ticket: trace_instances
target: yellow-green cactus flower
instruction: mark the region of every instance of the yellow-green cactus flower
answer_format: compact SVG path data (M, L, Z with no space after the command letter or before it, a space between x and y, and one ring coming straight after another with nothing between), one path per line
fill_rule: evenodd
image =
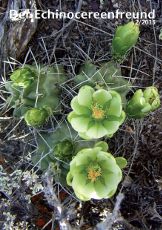
M14 71L12 75L11 74L10 78L13 82L13 85L16 86L22 87L24 88L28 87L31 83L37 80L38 76L38 72L32 68L28 67L25 67L18 69Z
M86 201L92 199L90 198L97 199L108 198L112 197L115 193L118 185L122 178L122 172L120 168L121 165L125 167L127 165L127 161L123 158L118 157L117 162L111 154L106 152L105 146L106 142L103 142L104 146L103 149L101 141L99 145L92 148L87 148L80 151L78 153L73 159L70 164L70 170L67 176L67 181L68 185L72 186L77 197L81 200Z
M108 91L101 89L95 91L92 87L88 86L84 86L79 90L79 94L73 98L71 102L71 106L73 110L68 116L68 120L72 126L78 133L82 138L87 139L100 138L106 135L110 136L116 132L121 124L125 121L125 114L122 110L121 97L117 92L112 90Z
M47 109L39 107L36 107L27 111L24 118L25 118L25 120L29 126L36 127L43 125L47 119L48 119L50 115L48 111L47 110Z
M132 20L131 22L130 22L123 26L118 26L115 33L114 38L112 42L112 54L113 58L115 61L120 62L123 58L124 56L131 47L136 44L140 32L139 29L139 25L134 23Z
M130 118L140 119L141 118L148 114L148 112L152 111L156 109L160 106L160 100L157 88L153 86L149 87L148 86L144 92L140 89L135 92L131 100L127 102L126 108L125 109L126 115Z

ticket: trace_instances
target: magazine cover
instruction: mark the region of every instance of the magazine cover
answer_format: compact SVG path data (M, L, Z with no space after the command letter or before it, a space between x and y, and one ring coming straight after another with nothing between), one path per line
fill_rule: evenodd
M23 229L24 230L137 230L162 229L162 112L161 105L162 83L162 2L158 0L19 0L0 0L0 153L0 229L5 230Z

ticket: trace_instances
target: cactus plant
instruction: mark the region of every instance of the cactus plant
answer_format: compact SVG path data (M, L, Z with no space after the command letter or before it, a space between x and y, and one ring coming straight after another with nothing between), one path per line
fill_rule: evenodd
M85 139L101 138L106 135L109 137L117 131L120 125L124 122L125 118L125 114L122 110L121 97L117 92L112 90L108 91L101 89L95 91L92 87L88 86L84 86L79 90L79 94L73 98L71 102L71 106L73 110L68 116L68 120L71 124L74 129L78 132L78 135Z
M136 44L140 32L139 29L139 25L134 23L135 22L131 21L123 26L118 26L115 33L112 43L112 59L118 62L120 62L124 57L127 52L132 46Z
M48 168L49 167L50 168L50 172L54 174L55 182L59 181L62 185L62 186L66 186L67 185L66 180L66 176L69 171L69 167L70 161L71 161L73 156L75 156L78 151L85 147L89 148L93 146L95 142L93 141L87 141L83 140L78 136L76 131L73 130L71 126L67 126L66 123L62 123L60 127L57 128L55 133L50 135L46 134L42 134L42 138L39 138L38 143L38 148L32 159L33 163L38 166L40 166L41 169L44 173Z
M121 71L121 67L116 68L115 65L116 64L114 61L104 62L106 63L101 63L97 71L97 66L91 63L90 59L81 67L80 68L77 76L74 80L74 82L78 84L79 86L88 85L94 88L95 89L104 89L109 90L113 89L114 90L120 94L122 99L122 103L125 104L126 102L126 96L127 94L130 90L131 83L127 81L124 77L122 77Z
M72 186L77 197L81 200L86 201L92 199L90 198L96 199L109 198L113 196L116 191L118 184L122 178L122 172L120 167L126 167L127 161L123 158L119 156L117 162L114 157L109 153L107 151L108 148L105 148L106 143L104 141L102 146L102 141L98 146L96 145L92 148L86 148L81 150L77 154L73 159L70 164L70 170L67 176L67 181L68 185Z
M11 76L11 81L6 82L5 87L12 94L8 97L7 101L10 106L14 108L13 115L18 118L23 117L29 111L31 111L27 114L30 114L32 109L35 107L43 108L44 112L46 108L48 113L54 111L55 113L60 110L59 101L59 97L61 90L58 84L63 83L66 79L63 67L61 66L53 66L48 68L48 71L45 66L41 70L39 74L36 70L36 67L28 65L24 67L13 72ZM29 121L28 124L32 124ZM37 72L37 77L35 76ZM33 126L37 126L33 124ZM31 72L31 77L30 75ZM37 110L32 110L35 111Z
M148 114L148 112L152 111L156 109L160 106L160 100L157 88L153 86L149 86L151 87L147 87L145 91L143 93L141 89L140 89L135 92L131 100L129 101L128 102L125 109L126 115L130 118L140 119L141 118Z

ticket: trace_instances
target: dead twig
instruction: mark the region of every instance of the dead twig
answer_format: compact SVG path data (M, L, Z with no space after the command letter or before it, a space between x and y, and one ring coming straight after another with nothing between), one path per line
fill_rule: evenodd
M74 21L75 18L72 18L68 23L64 25L61 29L54 34L54 35L58 34L56 38L55 37L55 42L53 50L49 60L48 65L49 66L51 62L55 52L59 38L61 37L66 28L70 26ZM79 0L78 7L76 11L76 13L80 11L81 9L82 4L83 0Z

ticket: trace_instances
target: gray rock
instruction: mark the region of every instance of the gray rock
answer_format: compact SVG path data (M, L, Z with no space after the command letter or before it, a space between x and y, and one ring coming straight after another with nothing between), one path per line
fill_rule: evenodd
M36 5L35 0L31 0L29 4L29 0L8 0L7 7L3 17L0 23L0 75L3 70L3 66L4 66L3 62L7 60L7 58L11 57L15 59L18 59L23 56L22 54L26 51L27 45L35 32L37 27L37 20L33 17L31 18L27 17L25 13L27 8L31 13L30 16L34 15L33 14L36 9ZM24 17L20 18L18 17L10 18L11 15L13 16L13 14L9 15L12 9L15 14L21 12Z

